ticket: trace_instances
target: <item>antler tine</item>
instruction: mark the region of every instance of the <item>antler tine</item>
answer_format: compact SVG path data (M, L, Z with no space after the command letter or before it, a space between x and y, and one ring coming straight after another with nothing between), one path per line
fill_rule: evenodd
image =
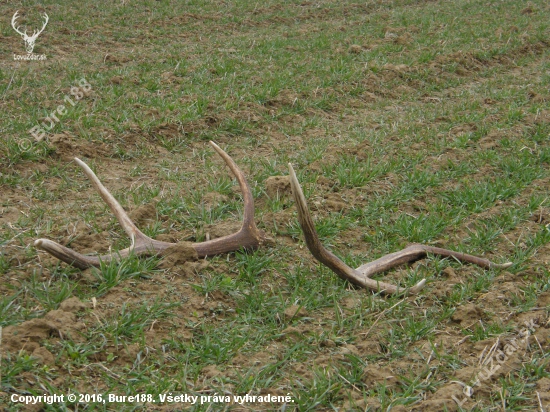
M75 157L74 160L82 169L91 182L94 187L104 201L109 207L121 225L132 241L133 246L137 238L150 239L138 229L120 204L103 185L92 170L88 166L86 163Z
M461 262L471 263L486 269L493 268L504 269L514 265L511 261L503 264L496 264L487 259L476 256L450 250L419 244L413 244L400 251L386 255L381 258L363 265L356 270L363 275L369 277L404 263L411 262L424 258L429 254L445 257L451 257Z
M215 143L210 140L211 145L225 162L228 167L234 175L238 182L243 196L244 209L243 214L243 227L247 226L251 226L255 227L254 218L254 203L252 193L250 188L243 173L230 156Z
M298 219L304 235L307 247L315 258L330 269L340 277L362 287L391 294L396 293L416 293L424 286L425 278L412 288L408 289L404 288L399 288L393 285L383 282L373 280L347 265L331 252L324 247L320 241L314 225L314 223L308 208L306 200L293 168L289 163L290 181L293 195L296 205L298 213Z
M266 237L264 233L256 228L254 217L254 202L251 190L243 173L229 155L216 144L210 140L211 145L225 162L228 167L235 176L239 184L243 197L244 208L243 215L243 223L240 230L233 234L203 242L194 244L193 246L200 257L210 256L225 253L236 250L240 248L249 249L254 249L264 242Z
M132 252L137 255L148 253L153 250L161 251L170 246L170 243L158 241L150 238L141 232L135 225L120 204L103 185L86 163L75 157L75 161L82 169L104 201L109 207L120 224L131 240L131 247L118 251L116 255L110 254L99 256L86 256L48 239L39 239L35 241L34 245L38 248L46 251L59 259L80 269L84 269L93 266L98 267L102 261L108 262L113 259L126 257Z
M39 239L35 241L35 247L42 249L61 260L78 268L83 269L93 266L98 267L102 261L107 262L113 259L123 258L132 253L139 255L145 254L150 255L160 254L169 247L174 245L173 243L158 241L147 236L138 229L118 202L103 185L91 169L79 158L74 159L82 168L94 187L109 207L125 231L131 239L132 243L130 247L117 252L101 256L91 256L83 255L48 239ZM265 238L264 233L258 230L254 221L254 205L251 191L242 172L228 154L220 148L215 143L211 142L212 146L224 160L239 182L243 194L244 202L243 225L239 231L230 235L193 245L199 257L204 257L232 251L242 248L253 249L259 246Z

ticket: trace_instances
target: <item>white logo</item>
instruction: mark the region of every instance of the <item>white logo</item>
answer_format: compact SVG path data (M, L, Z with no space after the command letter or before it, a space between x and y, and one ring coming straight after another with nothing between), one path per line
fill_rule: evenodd
M12 18L11 24L14 30L19 34L20 34L25 42L26 48L27 53L32 54L34 49L36 40L45 28L48 22L49 18L47 14L43 12L43 16L44 22L42 28L33 32L32 36L27 36L27 29L22 33L16 25L16 21L18 17L18 11L16 11Z

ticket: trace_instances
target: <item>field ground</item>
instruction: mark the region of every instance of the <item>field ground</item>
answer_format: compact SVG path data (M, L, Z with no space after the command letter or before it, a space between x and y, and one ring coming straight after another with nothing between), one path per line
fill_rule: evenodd
M135 0L61 2L1 1L0 50L0 279L1 371L0 409L10 411L136 411L206 410L389 411L550 411L550 270L550 34L548 2L505 0L247 1ZM118 264L104 264L101 269L77 270L34 248L33 240L46 237L86 253L127 248L129 240L73 159L76 155L87 162L148 235L162 240L194 242L227 234L239 226L243 201L232 175L207 142L213 140L228 152L247 175L256 203L256 223L271 239L254 252L237 252L203 259L129 258ZM428 285L416 296L384 296L352 286L315 261L306 249L288 184L288 162L297 170L323 242L353 268L418 241L514 264L508 270L485 269L432 256L377 277L407 287L426 277ZM156 402L23 405L9 401L12 395L68 394L154 394ZM40 12L47 11L50 21L37 40L34 53L48 56L44 61L14 61L13 54L26 54L23 41L10 26L10 18L19 9L19 24L40 25ZM291 403L226 403L225 395L288 395ZM67 110L40 142L28 132L63 104ZM156 393L213 397L203 404L159 402Z

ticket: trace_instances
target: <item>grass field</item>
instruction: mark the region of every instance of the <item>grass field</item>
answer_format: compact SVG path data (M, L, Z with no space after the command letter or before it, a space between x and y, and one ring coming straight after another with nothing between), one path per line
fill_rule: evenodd
M0 1L0 242L1 410L12 411L272 411L550 411L550 7L547 1L482 0L268 1L135 0L60 2ZM257 250L189 260L135 257L85 270L74 269L32 246L35 239L49 238L86 254L127 248L129 240L75 162L75 156L85 160L145 233L159 240L200 242L238 229L244 204L236 181L207 142L218 143L245 172L255 199L257 224L270 238ZM287 179L289 162L297 171L323 243L354 268L416 241L514 264L506 270L486 269L432 256L376 277L409 288L425 277L428 285L416 296L384 295L354 287L315 261L305 246ZM15 60L25 53L25 43L9 24L15 11L30 33L42 24L41 13L48 13L49 23L37 39L34 53L48 58L38 61ZM15 401L21 396L76 393L78 402L28 405ZM140 396L137 402L93 402L109 395ZM276 396L278 401L238 402L236 396ZM198 396L196 403L163 399L160 395ZM40 139L28 132L35 126L52 128Z

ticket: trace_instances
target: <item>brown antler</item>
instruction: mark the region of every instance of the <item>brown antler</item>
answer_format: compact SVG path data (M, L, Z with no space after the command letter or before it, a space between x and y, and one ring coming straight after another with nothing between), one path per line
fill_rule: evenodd
M106 262L116 259L125 257L132 253L136 255L157 255L175 244L156 240L147 236L137 228L123 208L102 184L90 168L79 159L74 159L82 168L102 198L106 202L125 231L131 239L131 246L118 252L100 256L91 256L83 255L48 239L39 239L34 242L35 247L42 249L61 260L78 268L83 269L93 266L98 267L101 261ZM250 249L255 249L265 240L265 234L256 227L254 219L254 200L250 189L243 173L229 155L214 143L209 142L226 163L237 179L242 192L244 201L243 222L241 229L236 233L219 238L199 243L192 244L199 257L211 256L236 250L241 248Z
M374 261L361 266L356 269L351 268L323 246L319 239L301 187L291 164L289 166L291 187L298 213L298 219L304 235L307 247L315 258L329 268L340 277L362 287L390 294L397 293L410 293L415 294L425 286L425 278L411 288L400 288L387 283L371 279L372 276L404 263L415 261L424 257L429 253L445 257L453 257L460 261L475 264L484 268L494 267L499 268L507 268L513 263L496 264L486 259L462 253L440 248L417 244L412 245L400 251L386 255Z

